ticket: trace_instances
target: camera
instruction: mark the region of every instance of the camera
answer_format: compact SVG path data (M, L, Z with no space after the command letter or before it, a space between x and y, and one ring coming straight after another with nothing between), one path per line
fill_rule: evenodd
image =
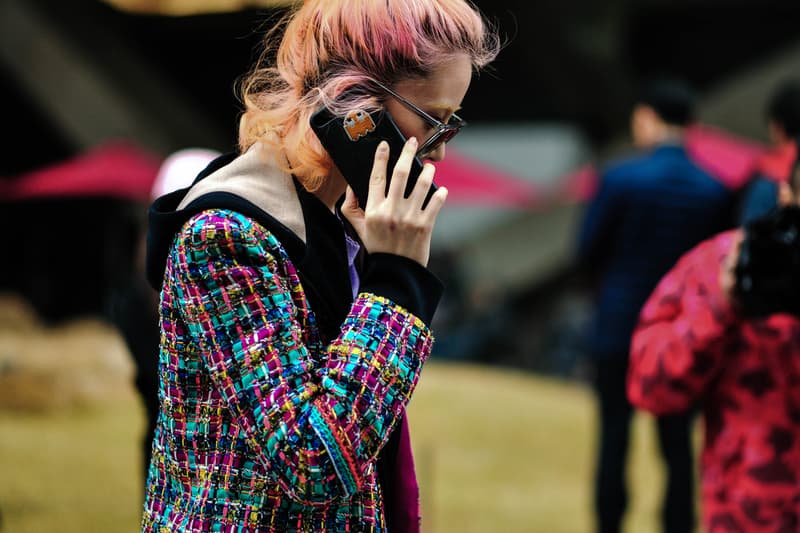
M735 276L734 297L739 304L744 315L750 317L764 317L772 314L785 313L800 317L800 207L788 206L776 209L763 217L753 221L744 227L745 236L741 244L739 257L734 272Z

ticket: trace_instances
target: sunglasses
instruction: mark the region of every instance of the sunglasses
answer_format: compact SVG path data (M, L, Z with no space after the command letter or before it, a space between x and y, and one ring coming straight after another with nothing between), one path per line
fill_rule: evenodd
M434 132L419 148L416 156L421 157L433 151L441 145L450 141L468 123L453 113L447 123L442 122L429 114L410 101L400 95L393 90L376 80L375 84L402 104L420 117L428 124L434 128Z

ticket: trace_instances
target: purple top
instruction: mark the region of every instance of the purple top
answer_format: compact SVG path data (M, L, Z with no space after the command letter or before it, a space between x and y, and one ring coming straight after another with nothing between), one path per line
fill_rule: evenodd
M346 233L345 232L346 249L348 260L349 272L353 295L354 300L357 296L360 283L358 272L355 266L355 260L360 250L360 244Z

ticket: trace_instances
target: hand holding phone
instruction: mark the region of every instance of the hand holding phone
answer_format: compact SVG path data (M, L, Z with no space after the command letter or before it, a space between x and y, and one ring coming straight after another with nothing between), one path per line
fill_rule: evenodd
M390 173L394 168L406 143L405 138L388 112L382 109L374 111L363 109L353 109L343 116L334 114L326 108L322 108L311 117L310 124L323 146L358 198L358 202L362 209L366 206L371 171L376 151L381 141L386 141L389 146L388 168ZM411 163L405 194L406 198L411 193L423 168L421 160L415 155ZM423 204L424 208L436 190L436 186L432 183Z
M393 168L389 169L387 164L390 157L388 143L381 143L376 151L369 181L369 189L365 209L360 208L352 188L348 187L347 196L341 208L342 213L356 231L368 253L388 253L406 257L426 266L429 258L432 232L436 217L446 199L447 189L441 188L429 195L436 167L427 163L417 177L418 185L408 195L404 194L409 180L409 171L419 143L413 138L406 143ZM422 204L429 201L426 209Z

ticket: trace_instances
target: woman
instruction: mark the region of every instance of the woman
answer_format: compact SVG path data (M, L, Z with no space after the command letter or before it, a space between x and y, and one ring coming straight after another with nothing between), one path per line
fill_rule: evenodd
M497 52L497 41L474 8L462 0L308 0L288 19L273 67L258 64L242 85L245 110L240 127L241 155L214 160L191 188L159 198L152 207L148 267L151 283L161 288L160 413L150 468L142 531L315 531L419 531L419 500L404 412L433 343L428 325L442 291L439 283L426 268L432 227L448 191L441 187L423 210L422 205L435 169L428 163L409 197L403 195L406 176L418 147L424 147L421 157L435 162L445 156L443 143L456 129L446 126L466 93L473 71L487 64ZM387 168L387 149L380 146L373 161L368 200L364 211L309 127L309 117L323 105L386 107L408 141L394 169Z

